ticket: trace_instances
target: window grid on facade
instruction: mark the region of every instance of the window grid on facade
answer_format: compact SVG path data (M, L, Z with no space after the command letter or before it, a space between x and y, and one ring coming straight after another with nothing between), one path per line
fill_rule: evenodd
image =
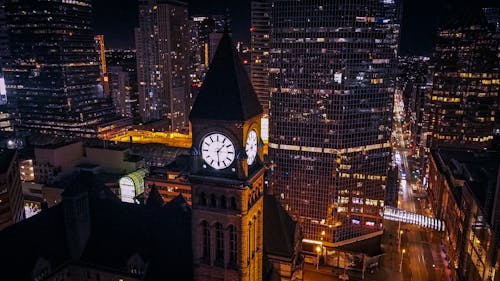
M354 204L351 197L368 198L379 201L385 199L384 188L391 155L390 139L392 122L393 82L399 33L399 1L354 1L344 0L319 3L312 0L297 1L289 0L276 0L271 9L271 25L269 71L271 96L270 117L269 156L274 165L271 175L271 187L285 208L303 223L304 234L306 238L336 242L381 230L380 205L366 205L360 201ZM341 190L348 199L344 205L338 202Z

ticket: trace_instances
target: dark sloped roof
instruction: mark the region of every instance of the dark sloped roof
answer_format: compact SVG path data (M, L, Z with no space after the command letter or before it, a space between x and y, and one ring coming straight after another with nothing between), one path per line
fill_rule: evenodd
M263 111L236 49L229 35L226 32L221 39L202 86L193 106L190 116L190 120L195 119L230 120L243 121L262 113Z
M62 203L41 213L7 228L0 232L0 262L2 270L2 280L17 280L19 281L32 280L31 273L39 257L44 259L50 261L52 269L60 266L70 259L70 255L66 246L66 233L64 228Z
M269 254L279 256L291 258L294 254L295 234L297 223L293 220L272 195L264 195L264 248L265 254Z
M153 184L150 190L148 197L146 201L146 206L154 208L159 207L161 207L164 203L163 199L160 194L157 187Z

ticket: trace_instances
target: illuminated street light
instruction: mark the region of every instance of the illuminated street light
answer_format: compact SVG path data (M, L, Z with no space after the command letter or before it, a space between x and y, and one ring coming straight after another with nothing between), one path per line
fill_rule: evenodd
M321 247L319 246L318 245L315 249L317 253L317 257L316 268L318 271L319 267L319 259L321 251Z
M400 230L398 234L399 234L398 245L398 252L400 251L401 241L402 234L405 232L402 230ZM400 226L400 223L399 224Z

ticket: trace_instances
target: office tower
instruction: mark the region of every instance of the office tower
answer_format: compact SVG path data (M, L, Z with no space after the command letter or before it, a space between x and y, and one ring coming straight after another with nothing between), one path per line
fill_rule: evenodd
M5 0L0 0L0 105L5 105L7 102L7 98L6 91L5 82L2 69L4 62L7 58L8 54L8 40L7 27L5 15Z
M128 78L130 90L130 101L129 99L131 113L133 118L135 122L139 122L140 118L139 111L138 88L137 77L137 70L136 53L134 49L107 49L106 52L106 59L108 67L120 67L128 74Z
M100 83L103 92L106 97L110 95L109 80L106 63L106 55L105 50L104 35L96 35L95 38L96 50L98 53L99 61L100 79Z
M111 104L100 98L99 87L99 66L97 54L95 50L91 24L92 8L90 0L57 2L49 1L8 1L6 7L9 29L9 43L11 58L4 68L8 96L16 99L15 103L19 121L19 129L38 133L69 137L97 137L103 130L98 128L104 123L109 124L115 117Z
M189 123L188 119L189 83L188 71L189 61L188 47L189 41L188 18L187 4L180 1L169 1L141 0L139 6L139 28L135 30L137 57L137 69L139 88L140 113L143 122L147 122L167 119L169 123L169 130L184 133L188 132Z
M122 66L109 66L107 76L109 79L109 86L110 94L112 98L114 105L119 116L126 117L132 117L132 105L133 101L131 97L130 77L128 72L124 70Z
M191 52L196 55L197 58L192 60L191 62L200 63L207 67L209 66L210 57L210 53L213 53L217 47L217 45L213 46L210 42L209 37L211 33L218 33L222 34L224 29L224 17L219 15L212 15L210 16L198 16L192 17L190 21L191 25Z
M251 2L251 71L251 75L252 83L262 105L266 116L269 114L269 75L267 70L269 58L269 49L270 21L270 15L272 4L272 0L259 0Z
M271 93L269 154L272 168L270 188L288 211L302 222L305 238L322 240L324 244L337 242L364 235L381 233L382 225L381 211L384 205L385 188L391 155L390 137L391 133L393 101L393 84L399 35L399 11L400 1L387 0L347 1L325 1L319 4L315 1L278 0L274 2L271 11L271 32L269 68Z
M8 41L7 26L5 12L5 0L0 0L0 76L2 71L1 70L3 63L3 62L6 58L8 51Z
M18 163L16 150L1 150L0 153L0 230L1 230L8 226L24 219L24 209L22 189L20 179Z
M488 7L483 9L485 15L486 21L489 26L490 24L492 28L497 30L497 32L500 32L500 8L498 7Z
M493 139L493 134L499 106L500 78L500 34L496 29L496 24L488 24L487 19L493 17L490 12L486 18L484 12L490 10L475 9L463 7L462 13L457 12L443 23L438 33L434 58L433 83L432 92L427 102L429 117L429 143L430 147L445 146L480 149L491 146Z

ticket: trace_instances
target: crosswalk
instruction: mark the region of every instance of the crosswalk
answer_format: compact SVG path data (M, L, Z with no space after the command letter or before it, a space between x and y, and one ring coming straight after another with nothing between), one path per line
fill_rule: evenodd
M444 223L442 220L415 213L400 209L388 206L384 207L384 218L389 220L411 224L431 229L438 231L444 231Z

